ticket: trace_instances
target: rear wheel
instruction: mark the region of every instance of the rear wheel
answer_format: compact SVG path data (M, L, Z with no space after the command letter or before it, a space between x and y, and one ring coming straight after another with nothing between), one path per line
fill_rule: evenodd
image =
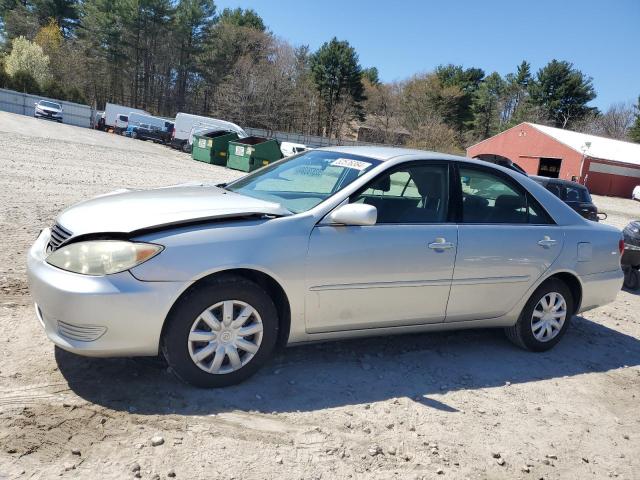
M556 279L550 279L543 283L532 295L523 309L519 318L515 325L505 329L508 338L517 345L523 348L534 351L545 351L550 349L558 343L567 330L574 307L572 293L563 281Z
M635 290L639 288L640 284L640 271L634 268L629 268L624 270L624 287L630 290Z
M266 292L256 284L241 277L227 276L200 285L181 298L169 314L162 342L162 351L168 363L176 375L184 381L199 387L221 387L233 385L241 382L253 374L267 361L275 346L278 330L278 320L276 308Z

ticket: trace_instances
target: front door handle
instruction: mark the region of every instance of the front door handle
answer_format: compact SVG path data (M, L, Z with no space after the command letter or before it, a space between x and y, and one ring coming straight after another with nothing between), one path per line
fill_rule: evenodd
M548 236L545 236L542 240L538 241L538 244L543 247L548 248L555 245L557 242L556 240L552 239Z
M435 239L435 241L428 244L428 248L435 250L445 250L449 249L454 248L454 244L451 242L447 242L445 238L439 237Z

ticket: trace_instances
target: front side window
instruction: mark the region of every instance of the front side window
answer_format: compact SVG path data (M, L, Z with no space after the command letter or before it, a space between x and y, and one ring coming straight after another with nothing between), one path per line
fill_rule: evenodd
M559 198L562 198L562 193L560 185L556 183L551 182L546 185L546 189L554 195Z
M299 213L309 210L347 186L356 179L379 164L380 161L372 158L342 153L319 150L315 150L296 155L267 166L226 186L228 190L252 197L278 203L293 213Z
M444 165L424 165L418 166L414 164L387 172L375 179L360 192L352 198L351 203L365 203L376 207L378 213L377 224L402 223L441 223L446 221L448 213L449 185L448 167Z
M462 192L462 222L467 223L496 224L524 224L528 223L543 224L550 223L548 216L540 206L524 191L502 177L486 171L469 168L460 168L460 176Z

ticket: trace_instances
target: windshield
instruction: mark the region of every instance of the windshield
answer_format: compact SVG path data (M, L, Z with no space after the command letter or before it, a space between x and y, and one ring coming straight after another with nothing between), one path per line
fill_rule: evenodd
M42 106L50 108L60 109L61 107L59 104L47 101L40 101L39 103L41 107Z
M378 165L380 161L371 158L328 151L317 150L306 152L275 163L261 169L227 186L228 190L267 201L276 202L293 213L299 213L309 210L348 185L361 175Z

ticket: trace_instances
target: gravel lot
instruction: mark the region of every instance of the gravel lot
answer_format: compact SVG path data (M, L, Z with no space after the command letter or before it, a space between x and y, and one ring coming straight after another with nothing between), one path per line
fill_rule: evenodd
M640 464L640 292L621 291L615 303L574 318L571 331L553 352L532 355L511 345L500 331L485 330L382 338L290 348L278 354L267 367L245 384L222 390L202 391L178 383L159 360L87 359L56 350L43 334L33 312L25 277L25 253L41 228L51 224L59 210L82 199L122 187L150 187L197 180L221 181L237 176L237 172L192 161L188 156L158 145L0 112L0 227L3 234L0 255L0 447L0 478L166 478L199 479L470 478L474 479L639 478ZM610 215L607 221L619 227L640 216L640 204L626 200L595 197L596 204Z

